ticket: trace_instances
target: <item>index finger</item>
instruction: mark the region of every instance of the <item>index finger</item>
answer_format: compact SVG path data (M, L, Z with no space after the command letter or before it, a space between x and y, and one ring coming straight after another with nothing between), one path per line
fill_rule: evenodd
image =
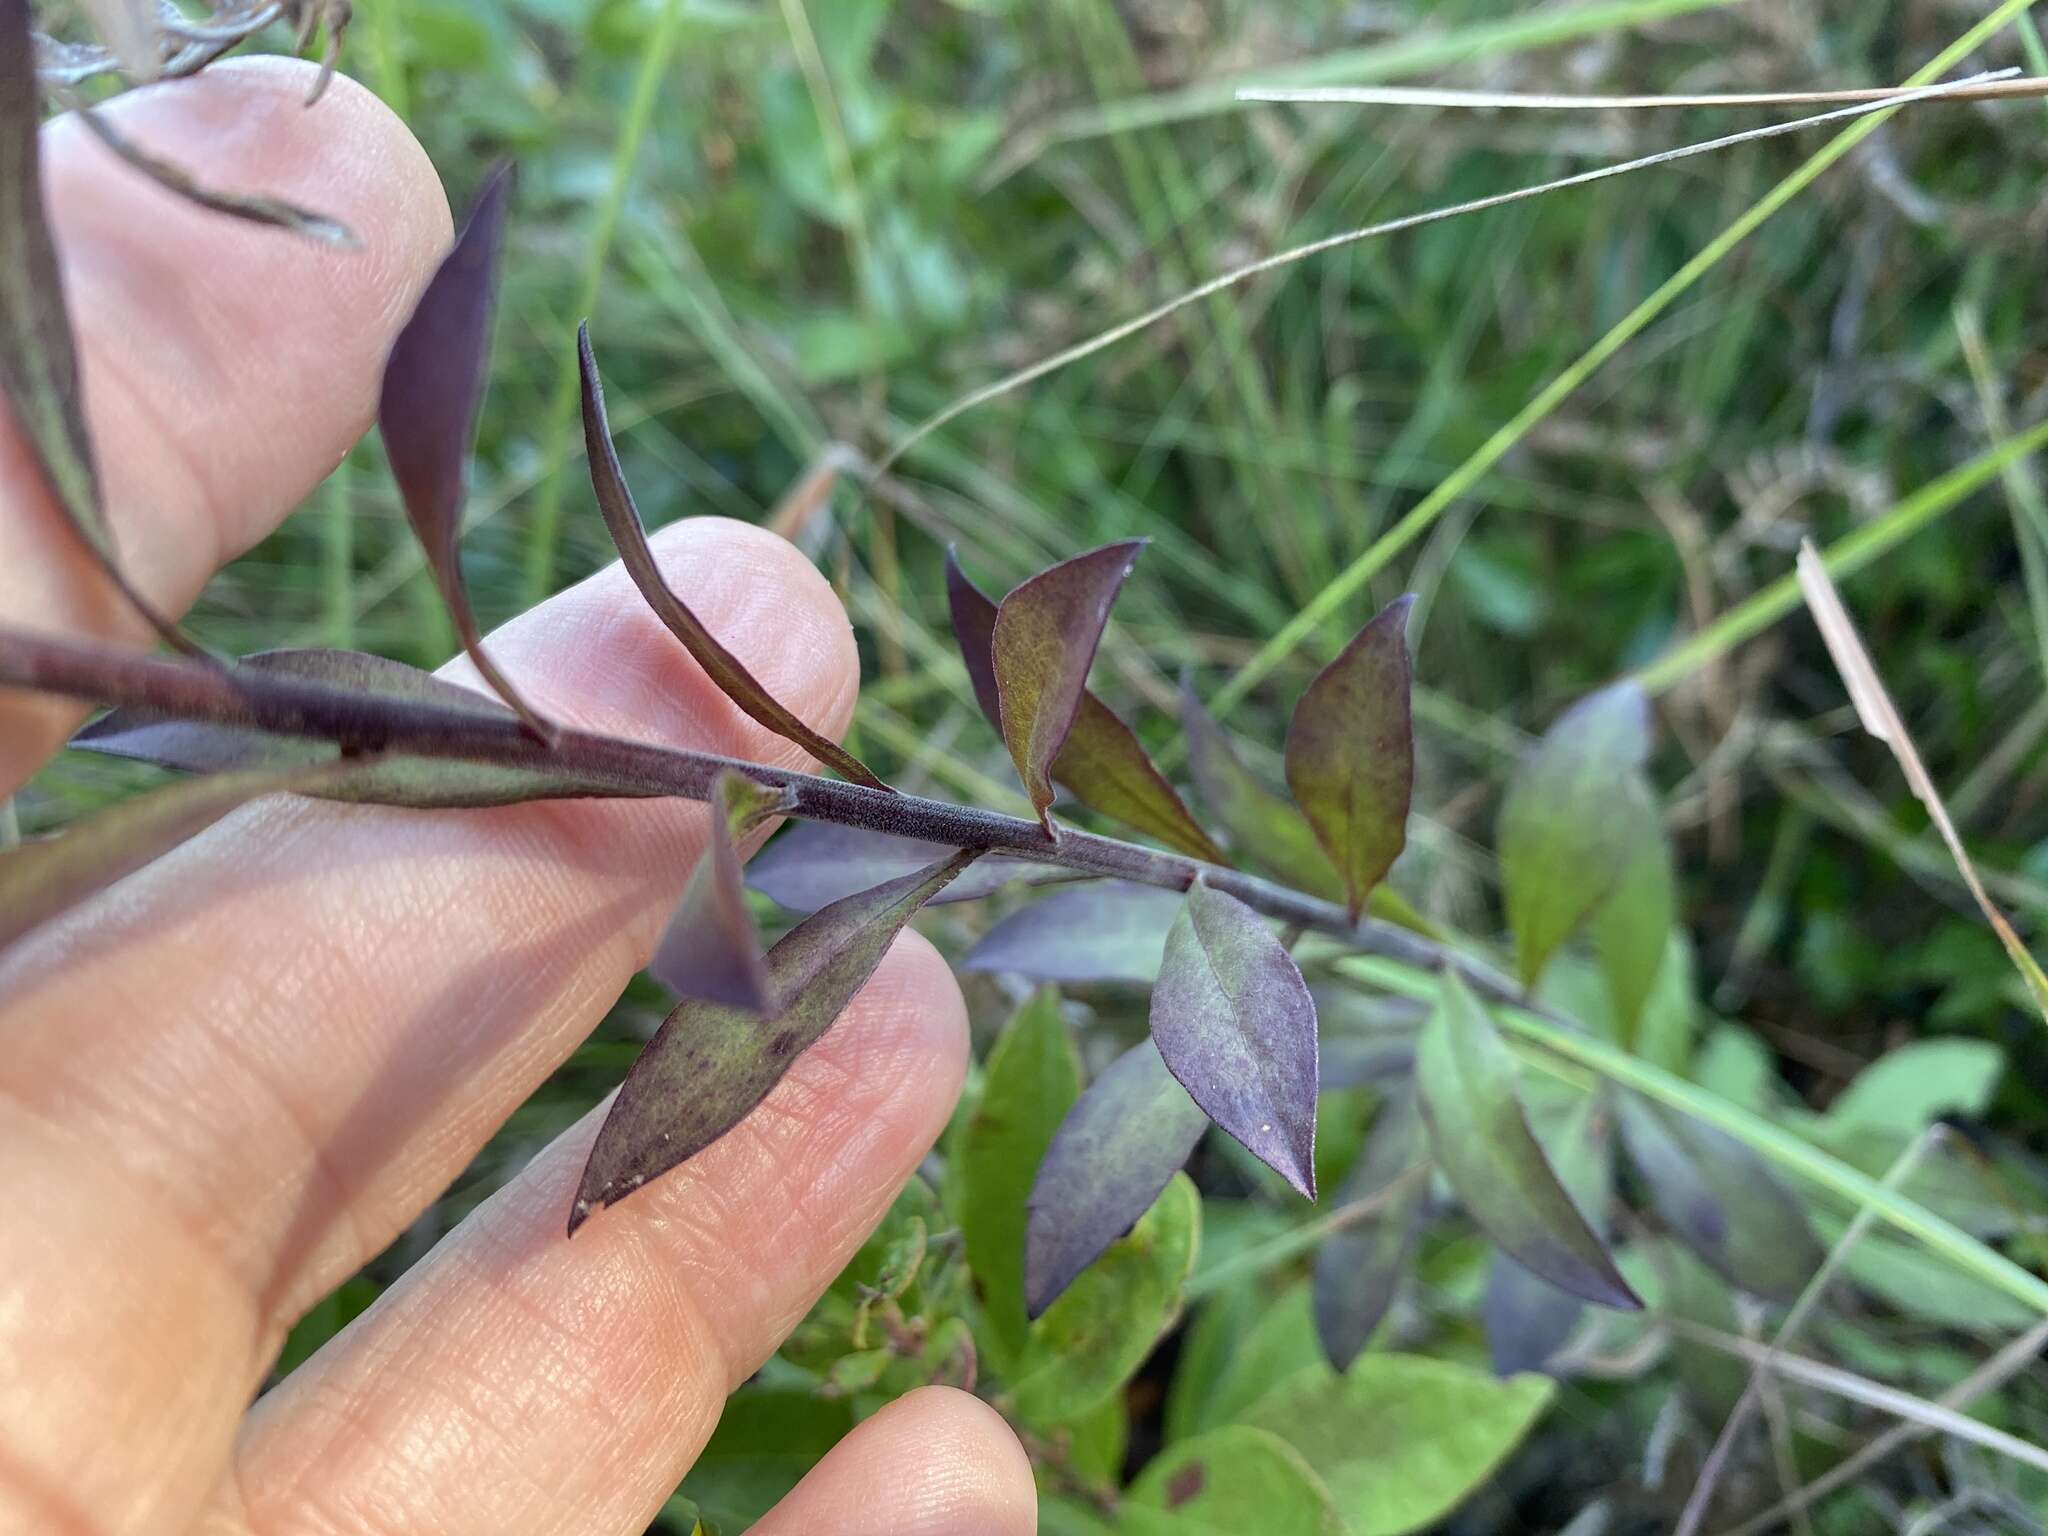
M213 184L281 195L335 216L355 230L362 248L347 251L227 218L187 203L118 162L75 121L60 118L42 131L44 187L67 290L107 513L129 578L166 612L182 612L218 566L263 538L339 461L370 423L384 354L449 238L449 210L432 166L404 126L366 89L341 78L315 108L303 106L313 66L282 58L220 63L195 78L126 93L105 109L124 134ZM148 630L112 591L51 500L8 411L0 408L0 619L103 638L140 638ZM17 788L78 720L77 707L59 700L0 695L0 795Z

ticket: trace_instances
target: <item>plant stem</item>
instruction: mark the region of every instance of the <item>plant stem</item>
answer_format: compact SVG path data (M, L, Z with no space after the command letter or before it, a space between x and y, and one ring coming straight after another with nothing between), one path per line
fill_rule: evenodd
M565 728L553 749L535 741L517 717L480 698L475 708L371 696L315 682L185 661L0 626L0 684L181 718L335 742L348 754L398 752L579 775L608 783L622 796L665 796L709 800L719 775L727 770L791 794L790 815L942 844L1003 852L1086 874L1183 891L1198 877L1271 918L1341 938L1356 951L1430 972L1451 966L1489 999L1527 1004L1518 987L1490 967L1395 925L1369 918L1353 923L1341 906L1240 871L1070 828L1050 837L1032 820L699 752Z

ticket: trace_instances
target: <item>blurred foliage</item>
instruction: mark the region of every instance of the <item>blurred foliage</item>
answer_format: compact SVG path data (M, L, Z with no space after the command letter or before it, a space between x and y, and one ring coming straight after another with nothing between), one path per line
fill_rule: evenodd
M1898 80L1982 12L1956 0L1605 4L1604 21L1529 47L1517 0L1253 3L1249 0L835 0L808 8L819 73L781 6L748 0L359 0L348 66L404 111L463 205L495 156L520 166L503 307L463 562L486 626L607 558L560 392L585 291L623 458L650 524L707 512L761 521L830 441L873 456L955 397L1266 250L1726 130L1727 113L1552 115L1231 106L1141 127L1181 87L1352 50L1356 80L1444 37L1429 82L1528 90L1757 90ZM1306 1286L1316 1218L1217 1136L1124 1247L1029 1331L987 1318L967 1176L1018 1186L1019 1171L962 1156L972 1102L945 1148L778 1358L739 1394L666 1524L742 1529L863 1413L921 1381L970 1383L1012 1414L1040 1470L1048 1532L1239 1530L1247 1507L1306 1529L1397 1530L1393 1508L1456 1530L1667 1529L1748 1369L1660 1318L1739 1335L1774 1317L1642 1225L1615 1234L1647 1322L1601 1313L1567 1344L1559 1383L1491 1379L1478 1317L1494 1250L1440 1201L1375 1343L1342 1378L1320 1362ZM837 498L797 532L847 598L872 679L849 744L895 783L1015 810L1003 754L945 637L944 545L999 590L1053 559L1114 538L1151 537L1092 680L1156 751L1171 747L1176 674L1206 694L1454 464L1812 147L1792 138L1359 246L1260 280L963 418L911 454L888 495ZM1802 534L1825 543L2048 410L2048 318L2038 300L2048 117L2017 103L1910 111L1771 222L1535 432L1230 722L1247 741L1275 743L1299 688L1370 612L1417 591L1418 818L1392 883L1426 915L1475 933L1501 931L1490 832L1515 755L1570 704L1783 573ZM1957 1126L1906 1185L1921 1201L2037 1268L2048 1258L2048 1042L1882 747L1858 735L1819 641L1801 615L1704 666L1661 701L1652 776L1674 841L1680 932L1634 1035L1637 1051L1881 1177L1936 1116ZM2048 647L2023 571L2041 553L2026 477L1968 499L1844 590L1998 900L2030 934L2048 917ZM455 649L373 442L211 590L193 628L222 649L331 642L436 665ZM1874 1233L1800 1349L1933 1397L2033 1316L1916 1247ZM300 1324L280 1366L302 1359L619 1077L662 1006L643 980L410 1233ZM1818 1533L1899 1527L1968 1494L1951 1529L2038 1530L2048 1506L2040 1476L1926 1441L1816 1506ZM1717 1508L1724 1523L1822 1471L1886 1421L1806 1392L1740 1446ZM1411 1498L1336 1443L1426 1376L1460 1435ZM1111 983L1074 989L1063 1010L1090 1078L1144 1027L1142 1001ZM136 778L124 765L70 757L22 802L26 826L52 824ZM1325 1187L1355 1156L1375 1095L1324 1096ZM2048 1388L2022 1373L1978 1411L2026 1439L2048 1432ZM1596 1027L1611 1022L1598 971L1568 951L1545 986ZM997 977L967 978L984 1044L1022 997ZM923 925L957 955L996 913L941 909ZM1800 1191L1821 1242L1838 1240L1851 1212ZM1571 1110L1529 1079L1538 1130ZM1116 1349L1057 1353L1053 1340L1115 1336ZM641 131L628 104L655 59ZM2015 35L1982 62L2021 62ZM1231 1480L1190 1477L1212 1454Z

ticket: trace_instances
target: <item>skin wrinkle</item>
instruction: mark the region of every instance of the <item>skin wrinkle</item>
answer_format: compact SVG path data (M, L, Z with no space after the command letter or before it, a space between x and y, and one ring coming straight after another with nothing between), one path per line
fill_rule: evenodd
M265 1232L285 1231L278 1267L310 1295L425 1203L605 1007L652 939L701 839L697 807L614 804L413 818L331 807L267 807L45 932L6 961L8 1071L34 1057L77 1057L101 1099L24 1081L51 1133L0 1114L0 1151L32 1242L0 1269L0 1352L64 1357L10 1445L0 1504L60 1469L101 1536L204 1530L218 1536L306 1536L320 1529L456 1536L643 1529L717 1416L716 1370L761 1357L842 1262L941 1129L964 1066L965 1022L951 977L914 941L897 951L792 1090L812 1121L764 1120L762 1150L811 1170L705 1155L703 1188L651 1189L569 1248L559 1230L587 1135L522 1177L408 1277L420 1300L405 1328L353 1327L244 1420L251 1353L268 1360L282 1331L222 1254L256 1265ZM204 555L247 547L328 470L369 413L382 346L447 237L446 211L425 159L389 115L342 81L312 127L296 103L310 72L277 60L123 100L164 132L137 136L171 155L212 132L202 101L235 119L212 180L287 193L318 183L373 243L371 257L326 265L302 243L167 206L129 270L72 268L111 508L137 582L173 609L199 584ZM847 720L858 682L852 632L827 583L799 556L759 534L703 523L671 533L676 582L763 681L822 731ZM492 641L592 704L621 710L628 734L716 734L739 754L797 763L797 750L742 725L614 577ZM0 609L109 634L134 631L32 489L22 444L0 430ZM106 263L135 229L132 177L97 148L51 157L63 185L59 240ZM1 774L23 774L73 715L12 700L0 706ZM746 1178L787 1211L779 1255L754 1249ZM598 633L630 657L631 682L556 648ZM1011 1442L1008 1483L983 1480L987 1497L1028 1512L1031 1482ZM933 1483L913 1444L881 1476L911 1490ZM250 1501L297 1468L299 1494L261 1507ZM223 376L224 340L240 337L247 363Z

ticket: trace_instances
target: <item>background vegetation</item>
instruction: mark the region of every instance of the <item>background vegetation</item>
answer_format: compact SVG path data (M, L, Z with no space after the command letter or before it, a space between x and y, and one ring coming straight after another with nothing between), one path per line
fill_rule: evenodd
M1249 284L958 420L907 457L886 495L782 514L843 590L870 668L853 746L899 786L1022 809L948 637L940 563L947 543L990 590L1109 538L1151 536L1094 680L1170 763L1177 675L1212 699L1258 662L1232 723L1249 741L1276 743L1300 685L1386 599L1417 592L1418 819L1393 883L1431 918L1482 938L1501 931L1491 835L1504 777L1528 739L1589 689L1671 652L1787 574L1798 538L1876 537L1882 552L1843 588L1995 895L2031 934L2048 914L2048 505L2023 458L1959 496L1914 494L2048 415L2039 255L2048 227L2042 106L1923 106L1893 119L1737 246L1454 497L1432 492L1550 382L1827 139L1827 128L1339 251ZM514 156L521 175L466 564L484 618L503 619L607 557L579 461L570 336L589 314L628 471L650 522L708 512L762 521L833 441L872 457L958 395L1275 247L1741 127L1772 115L1698 111L1583 115L1235 105L1237 81L1397 80L1527 91L1771 90L1903 80L1990 9L1946 0L1393 0L1340 4L1238 0L359 0L347 64L408 116L462 203L494 156ZM1659 1013L1658 1063L1839 1152L1865 1129L1899 1145L1941 1115L1988 1235L2025 1263L2048 1257L2048 1037L1883 748L1860 735L1811 623L1794 611L1663 666L1656 776L1676 841L1688 964ZM1310 1360L1303 1211L1213 1139L1194 1164L1204 1208L1185 1324L1079 1422L1022 1413L1060 1529L1145 1528L1123 1482L1164 1446L1233 1419ZM1612 1530L1667 1528L1747 1367L1641 1325L1597 1337L1451 1529L1559 1529L1601 1498ZM372 441L279 534L219 578L193 628L221 649L343 643L432 666L455 648ZM786 1486L875 1396L960 1366L855 1337L851 1281L736 1411L672 1518L686 1532L698 1503L728 1531ZM1918 1248L1869 1247L1806 1352L1920 1398L1936 1398L2040 1317ZM639 987L416 1228L298 1329L282 1367L303 1357L619 1076L665 1004ZM2048 1478L1940 1437L1899 1453L1812 1509L1812 1530L2020 1530L2048 1520ZM1738 1462L1728 1511L1761 1510L1896 1420L1791 1386ZM1387 1331L1405 1352L1483 1365L1477 1315L1489 1247L1458 1222L1434 1225ZM904 1281L891 1307L936 1340L967 1305L949 1264L942 1156L859 1277ZM132 777L120 764L72 755L21 802L26 827L61 821ZM1068 1009L1091 1072L1142 1022L1142 998L1096 987ZM2048 1374L2018 1368L1976 1411L2026 1441L2048 1433ZM1416 533L1354 591L1331 583L1420 504ZM974 905L936 909L922 925L957 953L998 914ZM968 976L977 1027L992 1037L1022 994ZM1687 1301L1671 1286L1658 1308L1756 1327L1726 1291ZM2041 56L2024 25L1972 56L1982 66ZM1261 647L1321 593L1328 612L1285 653ZM1325 1121L1340 1164L1365 1120L1357 1098ZM913 1224L930 1250L903 1276Z

